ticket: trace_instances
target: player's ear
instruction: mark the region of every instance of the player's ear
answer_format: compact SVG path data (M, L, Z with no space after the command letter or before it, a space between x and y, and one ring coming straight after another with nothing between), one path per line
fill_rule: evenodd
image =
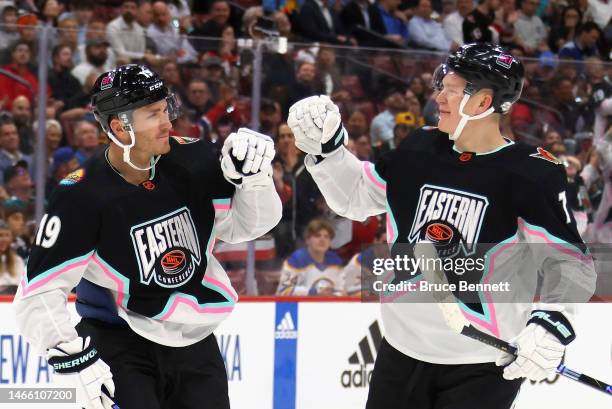
M489 109L492 105L493 101L493 94L487 90L481 94L481 98L479 103L477 107L477 111L476 114L479 114L484 112Z
M123 125L119 119L119 118L115 117L111 119L110 124L110 128L112 132L121 142L125 142L128 141L129 143L129 136Z

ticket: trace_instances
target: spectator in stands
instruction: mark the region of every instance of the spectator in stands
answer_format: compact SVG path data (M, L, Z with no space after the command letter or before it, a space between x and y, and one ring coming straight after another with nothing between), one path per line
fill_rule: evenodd
M398 17L396 13L401 2L400 0L378 0L376 4L382 18L385 29L385 37L390 40L400 45L405 45L409 39L409 32L405 21Z
M476 42L499 43L499 34L493 26L495 18L495 11L499 8L500 0L479 0L478 5L474 10L465 17L462 29L464 38L463 39L465 44Z
M74 137L76 141L76 145L77 149L75 155L80 165L82 166L86 160L92 157L100 145L99 138L99 128L92 122L86 120L82 120L76 123L74 131Z
M27 220L24 208L18 205L12 205L10 199L4 203L4 218L12 234L13 238L11 246L19 256L25 260L28 258L31 246L31 233L28 227Z
M116 68L110 66L108 62L108 52L109 42L103 39L91 39L87 41L85 51L86 59L72 69L71 74L82 84L84 84L87 77L93 73L95 73L99 75L104 72Z
M298 101L306 97L321 94L321 89L316 80L316 66L313 64L308 62L304 62L299 65L296 74L296 82L291 85L289 89L289 97L288 102L289 106Z
M38 17L34 14L27 14L18 15L17 22L19 35L19 39L24 41L30 46L31 58L31 65L33 66L37 65L36 63L38 47L37 48L38 24L39 24ZM7 58L2 60L3 64L10 62L10 47L6 54Z
M0 104L4 110L10 110L13 102L16 97L23 94L32 103L38 92L38 79L31 70L31 51L29 42L21 39L14 43L10 49L11 59L11 63L2 67L5 70L21 78L21 82L4 75L0 76Z
M51 167L50 166L46 187L46 194L45 196L47 200L49 199L51 194L62 179L72 172L78 169L80 165L75 153L72 147L64 146L66 147L61 147L54 152Z
M260 124L259 131L264 134L269 136L275 140L277 139L279 127L282 121L282 111L279 103L275 101L267 99L262 99L260 106Z
M330 250L331 242L335 234L334 230L331 224L323 220L313 220L308 225L304 234L306 246L295 251L284 263L277 293L279 295L343 295L341 272L343 265L342 261L337 254Z
M39 20L43 23L49 23L55 26L57 18L60 14L64 5L61 6L57 0L43 0L38 3L37 7L39 11L38 14Z
M147 30L153 22L153 8L150 0L143 0L139 2L138 9L136 13L136 20L143 29Z
M54 99L61 101L66 105L75 97L79 97L82 93L82 84L71 72L73 66L72 49L67 44L58 44L53 48L51 57L52 59L52 66L49 71L48 78L48 82Z
M147 34L156 45L158 53L168 58L176 59L178 63L193 62L197 57L197 53L185 36L180 34L178 28L173 26L171 16L167 4L162 1L156 1L153 5L153 23L147 28Z
M398 147L400 143L410 135L414 130L418 127L409 125L405 123L398 123L394 128L393 132L394 136L393 138L395 147Z
M518 0L520 4L520 10L518 18L514 25L515 31L515 41L523 50L526 56L534 56L548 48L546 42L548 34L546 27L540 18L536 14L536 10L540 3L540 0Z
M366 161L372 161L372 148L369 135L363 134L354 139L355 149L355 154L359 160Z
M523 55L523 50L516 45L515 40L515 31L514 26L519 17L520 12L517 8L517 4L515 0L501 0L500 6L494 11L495 17L494 26L499 33L499 43L504 46L510 49L511 53L519 56ZM549 0L541 0L545 2Z
M195 78L190 81L187 87L187 99L183 102L189 113L189 117L194 121L198 120L204 114L210 110L214 105L208 85L204 80Z
M59 147L62 141L63 135L63 130L61 124L57 120L53 119L47 119L45 122L45 144L47 160L47 165L51 166L53 154ZM36 120L33 124L34 128L38 128L38 124Z
M106 28L107 38L120 59L126 59L134 62L143 59L149 64L154 65L162 60L160 56L152 54L146 47L145 31L136 21L137 5L137 1L133 0L125 0L121 6L121 15L116 18L109 23Z
M349 42L349 38L345 34L343 26L339 16L334 9L329 7L328 0L304 0L295 20L302 36L311 41L333 44L345 44Z
M600 31L597 25L592 22L587 22L578 28L577 35L573 41L567 43L559 50L559 59L572 59L578 61L583 61L586 57L599 55L596 45L600 35Z
M16 26L17 20L17 9L14 5L10 4L5 4L2 8L0 12L0 50L8 49L11 44L19 39L18 27Z
M374 147L377 147L387 142L392 150L395 147L393 143L393 131L395 124L395 118L398 113L405 111L406 105L403 93L398 88L389 88L386 92L384 100L385 110L378 114L372 121L370 131L371 142Z
M33 150L35 138L34 129L32 126L32 110L30 101L24 96L18 96L13 102L11 113L18 132L20 142L19 149L25 154L31 154Z
M74 65L80 63L78 51L79 39L79 28L78 21L75 15L71 13L65 13L58 18L57 33L57 38L52 38L52 44L56 45L59 44L64 44L69 46L72 52L72 56Z
M420 48L438 51L448 51L451 45L451 41L447 36L441 23L432 19L432 8L430 0L419 0L414 15L409 21L408 26L408 30L410 34L410 42Z
M169 91L179 96L181 101L186 101L186 97L183 80L181 74L178 64L174 61L167 61L163 66L161 72L161 77L163 78L165 86L169 89Z
M472 0L457 0L457 10L445 17L443 21L443 24L447 37L455 44L451 44L451 48L455 47L464 45L463 30L462 30L464 18L472 12L474 8L474 4Z
M549 130L545 132L542 140L542 144L545 145L551 145L555 143L563 143L563 141L561 135L556 130L552 129Z
M339 90L341 86L341 75L336 62L336 52L334 48L323 46L319 48L316 59L316 64L317 80L322 86L322 90L323 94L330 96Z
M6 172L17 163L24 162L26 169L31 169L32 160L30 156L23 153L20 149L20 142L16 124L12 118L5 117L0 122L0 176L5 176Z
M84 44L86 40L86 35L88 28L89 23L94 15L94 2L91 0L80 0L77 2L72 2L72 11L77 20L78 24L78 44Z
M16 253L11 246L13 239L12 231L4 220L0 220L0 287L4 293L7 286L18 286L21 280L25 265L23 259L18 255Z
M559 23L552 26L550 32L549 31L548 45L551 50L556 53L567 43L571 42L575 39L582 17L581 13L578 7L571 5L566 7L562 10Z
M350 138L354 139L361 135L369 133L367 119L364 113L358 110L354 110L349 117L346 123L346 129Z
M77 48L79 55L79 62L86 61L86 54L87 42L90 40L94 40L107 41L106 34L106 23L100 18L95 17L91 19L87 28L86 37L85 41L79 44ZM123 64L127 64L131 61L124 57L123 59L117 60L117 56L114 50L110 46L107 50L108 53L107 64L112 67Z
M254 29L258 18L264 17L264 11L262 6L251 6L246 9L242 17L242 24L240 30L243 36L248 37L257 37L261 36L261 33Z
M4 185L5 189L10 200L14 200L16 206L18 204L26 208L31 208L33 204L33 191L34 186L28 169L27 164L24 160L20 160L14 165L5 170L3 175Z
M212 37L219 38L224 30L229 24L229 22L231 11L229 4L226 0L213 0L213 1L210 7L209 20L205 23L199 26L195 24L191 35L195 37ZM212 41L209 39L193 39L192 43L195 49L199 52L203 52L216 49L217 40Z
M385 24L380 11L376 4L371 3L367 0L350 0L343 8L340 14L340 18L347 33L357 38L358 34L355 29L359 26L382 35L386 34ZM366 40L365 42L359 39L361 45L369 45L370 43Z
M361 296L365 296L374 292L371 281L379 275L373 275L374 262L375 258L382 259L389 257L389 248L387 241L386 229L382 226L377 229L372 245L366 248L362 251L354 255L344 268L342 274L342 279L344 290L348 295ZM363 278L367 278L364 283Z
M570 137L576 132L576 128L581 117L580 108L575 99L573 92L573 83L568 77L559 77L561 78L556 78L551 81L554 86L552 89L552 101L550 101L550 105L561 113L561 122L559 131L562 131L564 137Z

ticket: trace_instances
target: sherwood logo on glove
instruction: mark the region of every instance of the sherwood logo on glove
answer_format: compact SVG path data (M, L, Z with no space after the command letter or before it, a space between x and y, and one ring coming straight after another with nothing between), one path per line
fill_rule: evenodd
M189 281L201 260L201 254L197 231L189 211L185 206L168 214L135 226L131 230L131 235L140 271L141 283L149 285L153 278L157 284L163 287L170 288L178 287Z
M85 364L97 356L97 352L94 348L86 354L81 356L80 356L75 359L68 361L63 362L59 362L52 364L53 368L56 372L66 369L74 368L75 367L79 367Z

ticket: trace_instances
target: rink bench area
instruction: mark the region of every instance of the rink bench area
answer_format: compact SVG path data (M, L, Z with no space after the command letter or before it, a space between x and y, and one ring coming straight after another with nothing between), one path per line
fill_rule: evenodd
M215 332L226 366L232 408L285 409L353 409L364 408L378 340L384 333L378 303L361 301L360 297L300 297L242 296L231 315ZM0 296L0 388L70 386L70 381L65 377L54 376L44 360L18 335L10 296ZM609 324L612 311L612 304L598 302L581 305L574 320L578 339L567 348L566 365L599 378L608 383L612 382L612 363L611 358L612 328ZM525 382L515 409L540 409L546 407L568 407L598 409L610 408L612 398L568 379L557 377L550 381L535 385ZM74 309L74 297L70 296L68 306L76 323L79 319ZM28 409L59 407L56 405L28 404ZM23 405L2 404L3 409L21 409ZM77 409L78 405L61 404L62 409Z

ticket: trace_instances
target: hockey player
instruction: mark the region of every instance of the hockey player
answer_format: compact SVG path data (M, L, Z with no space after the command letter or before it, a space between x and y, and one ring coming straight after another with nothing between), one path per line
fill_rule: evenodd
M77 384L78 402L87 409L110 409L114 402L123 409L164 408L212 408L229 408L225 367L213 333L218 324L230 314L238 298L226 274L212 254L215 238L234 243L254 239L275 227L281 216L281 204L273 186L271 166L274 150L271 138L243 128L229 136L224 144L220 161L203 141L182 137L169 137L171 121L177 114L176 101L157 74L141 65L126 65L101 75L95 83L92 100L94 115L112 142L83 167L62 180L52 196L37 233L25 276L20 284L15 301L18 326L24 337L43 353L58 374L72 374ZM82 319L75 329L66 306L66 298L76 286L76 309Z
M386 334L379 350L370 386L367 408L507 409L511 407L523 378L539 381L554 373L564 354L565 346L574 338L569 301L586 302L594 291L595 277L591 258L583 245L566 202L564 169L558 160L544 150L516 144L502 136L499 129L500 116L508 112L521 93L524 72L522 63L502 48L487 44L468 44L453 53L433 74L440 114L438 128L422 128L409 135L397 149L386 154L375 164L360 161L342 146L347 140L338 109L326 96L315 96L299 101L290 108L288 122L294 133L297 146L306 153L305 163L329 205L336 213L358 221L375 214L387 213L388 241L392 243L413 243L427 235L433 222L439 232L458 232L465 247L469 249L479 243L501 243L495 248L495 267L488 266L514 284L520 279L535 282L538 269L544 272L544 287L554 288L540 305L532 305L533 294L514 294L516 303L483 302L478 308L462 305L465 316L477 327L503 339L512 340L518 348L518 357L504 354L488 346L453 332L447 327L437 306L432 303L409 303L412 294L403 295L406 302L381 303L381 312ZM534 259L534 268L526 268L523 262Z

